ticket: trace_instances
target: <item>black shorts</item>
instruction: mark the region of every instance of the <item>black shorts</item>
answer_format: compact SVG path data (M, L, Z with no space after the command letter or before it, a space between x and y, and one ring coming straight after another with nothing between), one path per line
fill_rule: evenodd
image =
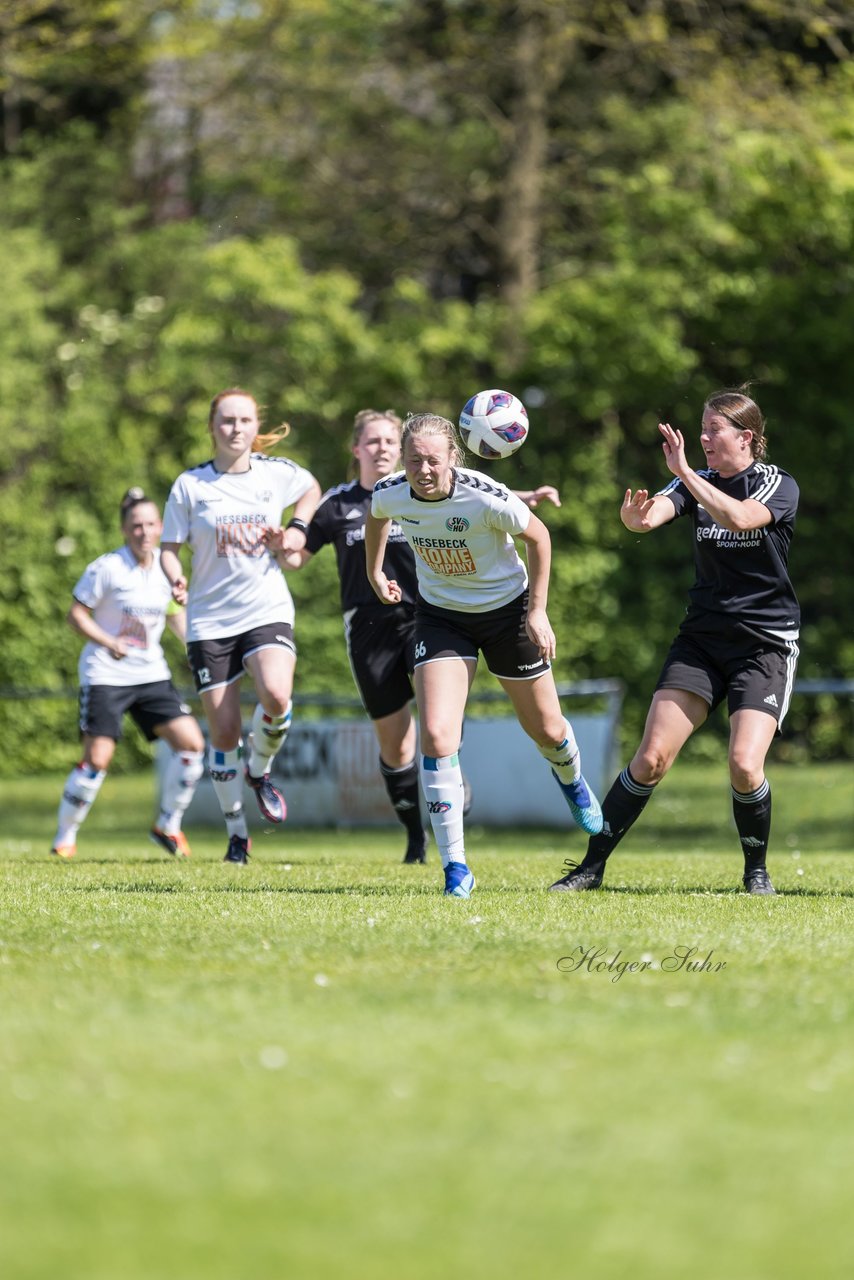
M95 737L107 737L119 742L122 736L122 723L125 713L129 713L149 742L158 737L155 731L159 726L191 713L189 707L182 702L178 693L171 681L165 680L140 685L124 686L94 685L81 687L79 691L79 732Z
M414 606L410 604L389 606L362 607L345 616L347 648L354 679L368 715L374 720L393 714L413 699L414 693L411 677L414 658Z
M287 623L270 623L230 637L190 641L187 646L187 656L197 690L201 692L228 685L241 678L245 670L245 661L247 657L265 648L283 648L296 655L297 650L293 637L293 627Z
M680 632L672 643L655 689L681 689L697 694L713 709L726 697L729 714L742 709L760 710L774 717L779 725L787 712L793 688L799 650L795 642L774 639L741 624L731 624L725 632L693 630Z
M506 679L523 680L534 679L550 669L550 662L540 656L538 648L529 638L525 627L528 604L527 590L509 603L496 609L479 613L469 613L432 606L419 596L415 616L415 666L450 658L477 661L479 651L483 653L489 670L493 675Z

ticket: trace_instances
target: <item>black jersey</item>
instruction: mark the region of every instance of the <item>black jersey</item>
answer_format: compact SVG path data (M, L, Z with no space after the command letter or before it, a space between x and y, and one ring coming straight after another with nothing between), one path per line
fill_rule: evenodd
M800 622L799 605L788 575L787 562L799 497L798 487L792 476L773 465L757 461L733 477L722 478L715 470L699 470L698 474L723 493L737 500L752 498L770 509L773 521L759 529L735 532L719 526L678 478L659 492L673 501L677 516L691 515L693 525L696 580L689 593L691 599L683 629L691 629L711 614L750 626L784 640L797 640Z
M356 480L333 488L324 495L309 526L305 549L314 554L329 542L335 546L341 590L341 605L344 612L366 606L389 607L380 602L368 580L364 545L366 517L370 511L372 493ZM414 605L417 591L414 555L406 541L399 525L393 522L390 526L383 568L388 578L397 581L401 589L403 603Z

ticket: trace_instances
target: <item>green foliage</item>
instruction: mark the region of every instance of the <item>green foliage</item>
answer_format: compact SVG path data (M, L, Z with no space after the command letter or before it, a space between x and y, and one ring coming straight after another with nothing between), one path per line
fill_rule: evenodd
M293 423L286 449L329 486L344 477L352 415L363 406L455 413L475 388L506 383L528 399L534 429L525 450L495 472L517 487L556 483L564 506L542 511L556 544L550 606L559 636L558 676L620 675L627 683L626 737L638 732L662 653L679 619L692 569L683 526L631 539L616 516L624 489L665 483L655 424L667 419L687 429L691 458L703 399L714 386L751 380L769 420L770 458L795 474L803 494L791 570L803 604L802 676L854 673L854 605L840 586L839 566L854 559L848 497L854 379L847 349L854 321L854 82L849 19L836 4L705 6L560 2L379 5L364 1L214 6L187 0L165 12L119 0L80 11L28 1L4 25L0 332L0 530L6 565L0 588L0 686L33 689L73 685L78 643L62 624L72 585L87 562L118 542L116 503L129 483L141 483L161 503L179 470L207 456L206 410L212 393L233 383L254 391L270 423ZM351 693L330 554L296 576L301 689ZM854 745L844 706L793 707L791 751L850 755ZM538 190L519 238L535 256L526 295L501 237L524 170ZM35 703L24 755L3 767L59 762L57 706ZM105 97L84 93L92 62L102 55ZM0 729L14 734L21 706L0 700ZM540 114L525 58L533 51L546 102Z

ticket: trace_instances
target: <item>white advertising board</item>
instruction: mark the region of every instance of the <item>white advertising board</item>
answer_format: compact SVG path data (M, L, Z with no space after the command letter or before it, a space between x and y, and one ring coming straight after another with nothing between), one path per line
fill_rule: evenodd
M379 773L377 741L369 721L327 719L296 722L273 769L272 778L287 797L289 824L296 826L348 826L397 824ZM467 719L460 759L472 790L472 805L468 822L486 826L541 825L567 828L574 823L547 764L513 717L486 717ZM612 716L588 714L571 717L581 750L585 776L601 799L604 787L611 784ZM211 781L205 774L187 816L187 825L223 823ZM247 789L245 805L250 826L262 825L252 796Z

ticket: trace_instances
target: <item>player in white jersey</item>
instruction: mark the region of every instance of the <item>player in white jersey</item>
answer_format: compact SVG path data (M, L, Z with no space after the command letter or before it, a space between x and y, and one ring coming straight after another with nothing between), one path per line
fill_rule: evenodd
M333 545L336 553L348 654L354 680L374 727L380 749L379 768L393 809L408 834L403 862L410 864L426 862L426 838L422 823L419 798L419 768L416 758L416 725L412 714L416 583L415 557L398 525L392 525L386 544L385 573L399 584L402 597L394 607L379 603L367 577L364 548L365 525L374 485L399 468L402 420L392 411L365 409L355 415L351 447L358 469L357 479L327 491L310 525L305 549L294 555L277 557L284 569L299 569L328 543ZM546 485L518 494L532 509L545 500L561 505L556 488Z
M550 666L557 644L546 611L550 563L549 531L518 496L484 474L461 467L462 454L450 421L426 412L407 419L402 433L404 470L376 484L366 528L367 571L376 595L389 606L400 600L400 585L384 574L383 559L391 520L398 522L415 554L418 585L415 633L415 681L421 733L421 779L436 843L442 858L446 895L468 899L476 883L465 858L462 783L458 755L465 709L480 650L509 697L521 725L550 764L576 822L591 834L601 829L600 806L581 775L580 754L571 725L563 716ZM513 544L516 536L526 544L531 579Z
M120 508L124 545L90 563L75 586L67 622L87 640L79 659L80 729L83 740L83 759L71 771L64 785L52 853L67 859L75 856L77 834L101 787L122 731L123 714L129 713L150 742L161 737L172 749L161 792L161 812L150 834L153 841L172 855L189 856L190 850L180 825L203 769L204 742L201 730L174 688L160 641L166 622L183 641L185 637L184 611L173 604L170 588L162 570L157 545L161 530L159 509L136 487L126 493Z
M291 720L291 699L296 658L293 602L269 542L287 507L294 513L277 544L294 553L305 545L307 526L321 495L320 486L308 471L287 459L267 457L262 450L286 436L286 425L262 436L257 403L250 394L234 387L218 393L211 403L208 425L214 447L213 459L180 475L172 488L165 512L162 559L176 602L188 604L188 656L210 729L209 769L230 838L225 861L246 864L250 845L242 801L243 790L240 681L247 671L258 693L244 775L264 818L281 823L287 814L284 798L268 777L274 758L283 745ZM178 554L185 542L193 553L189 587Z

